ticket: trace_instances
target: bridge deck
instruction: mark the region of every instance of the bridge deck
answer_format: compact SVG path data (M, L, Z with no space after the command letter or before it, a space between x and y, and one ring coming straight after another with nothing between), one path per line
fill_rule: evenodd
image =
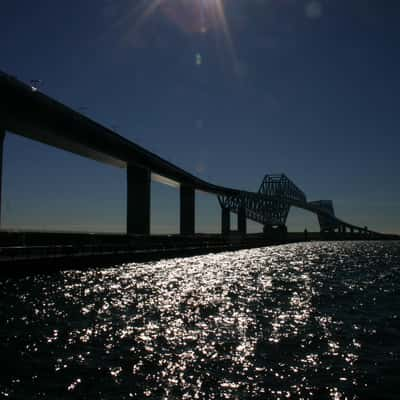
M15 133L73 153L121 168L126 168L129 163L143 166L151 170L154 179L163 181L166 177L171 183L188 185L202 191L218 194L236 194L238 190L209 183L191 174L179 167L121 136L112 130L100 124L59 102L37 91L6 74L0 72L0 101L2 105L0 109L0 127Z

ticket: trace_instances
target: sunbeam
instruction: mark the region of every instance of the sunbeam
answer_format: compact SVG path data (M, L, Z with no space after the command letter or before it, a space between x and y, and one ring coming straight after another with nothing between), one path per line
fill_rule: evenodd
M224 0L195 0L191 1L183 0L142 0L130 2L128 8L124 9L122 14L116 22L115 27L123 29L125 35L130 41L134 41L134 36L139 35L139 31L145 27L152 17L154 18L157 13L180 29L183 32L187 34L210 34L218 35L222 34L224 46L229 53L233 60L235 60L235 51L232 36L226 16Z

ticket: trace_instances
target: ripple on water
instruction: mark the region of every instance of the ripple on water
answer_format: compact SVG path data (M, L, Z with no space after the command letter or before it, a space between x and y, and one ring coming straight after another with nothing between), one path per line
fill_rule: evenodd
M399 368L400 334L400 247L399 243L349 242L296 244L139 264L130 264L111 268L4 279L0 283L2 301L0 305L2 370L0 381L0 393L11 398L188 398L261 398L280 399L285 398L332 399L373 397L393 399L399 395L395 382Z

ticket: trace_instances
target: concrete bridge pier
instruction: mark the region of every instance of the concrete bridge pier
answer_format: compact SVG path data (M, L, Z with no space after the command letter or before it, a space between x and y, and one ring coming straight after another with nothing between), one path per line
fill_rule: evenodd
M240 234L245 235L247 232L247 225L245 207L243 206L241 206L238 211L238 223L237 221L238 230Z
M224 236L225 235L229 234L230 230L230 210L229 208L221 207L221 232Z
M2 209L1 204L2 206L2 176L3 156L3 150L5 135L5 129L4 129L0 127L0 228L2 220L1 217L2 217L1 213Z
M194 188L189 186L181 185L180 188L180 233L184 235L193 235L195 232L195 192Z
M133 164L128 164L127 169L127 234L133 234L150 235L150 201L151 177L150 170Z
M278 230L279 234L279 240L284 241L288 240L287 239L288 233L287 226L285 225L281 225Z

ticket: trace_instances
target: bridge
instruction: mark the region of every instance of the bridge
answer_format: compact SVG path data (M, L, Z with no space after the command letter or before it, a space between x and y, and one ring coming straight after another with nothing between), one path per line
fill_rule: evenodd
M224 235L230 234L230 212L237 214L239 234L246 235L246 220L250 219L263 225L265 234L285 233L287 216L291 207L297 207L310 211L318 216L321 232L326 233L336 232L370 236L380 236L364 227L355 226L336 217L332 201L322 200L308 202L304 193L285 175L266 175L257 193L212 184L195 176L94 121L11 76L0 72L0 216L1 212L1 174L4 138L7 131L116 167L127 169L127 198L126 233L130 235L150 235L150 187L152 180L177 187L180 191L180 235L193 235L195 231L195 191L201 191L217 195L221 208L221 230Z
M333 204L332 200L321 200L308 202L305 193L299 188L284 174L277 175L266 175L263 180L257 193L242 191L237 194L228 194L217 196L222 209L222 229L223 233L228 233L230 229L230 212L235 212L238 216L238 221L239 231L246 232L246 219L250 219L263 225L265 234L284 234L287 232L286 223L291 206L307 210L317 215L320 226L321 233L329 234L336 233L344 234L346 233L378 237L381 234L369 230L365 227L361 227L351 224L340 219L335 216Z

